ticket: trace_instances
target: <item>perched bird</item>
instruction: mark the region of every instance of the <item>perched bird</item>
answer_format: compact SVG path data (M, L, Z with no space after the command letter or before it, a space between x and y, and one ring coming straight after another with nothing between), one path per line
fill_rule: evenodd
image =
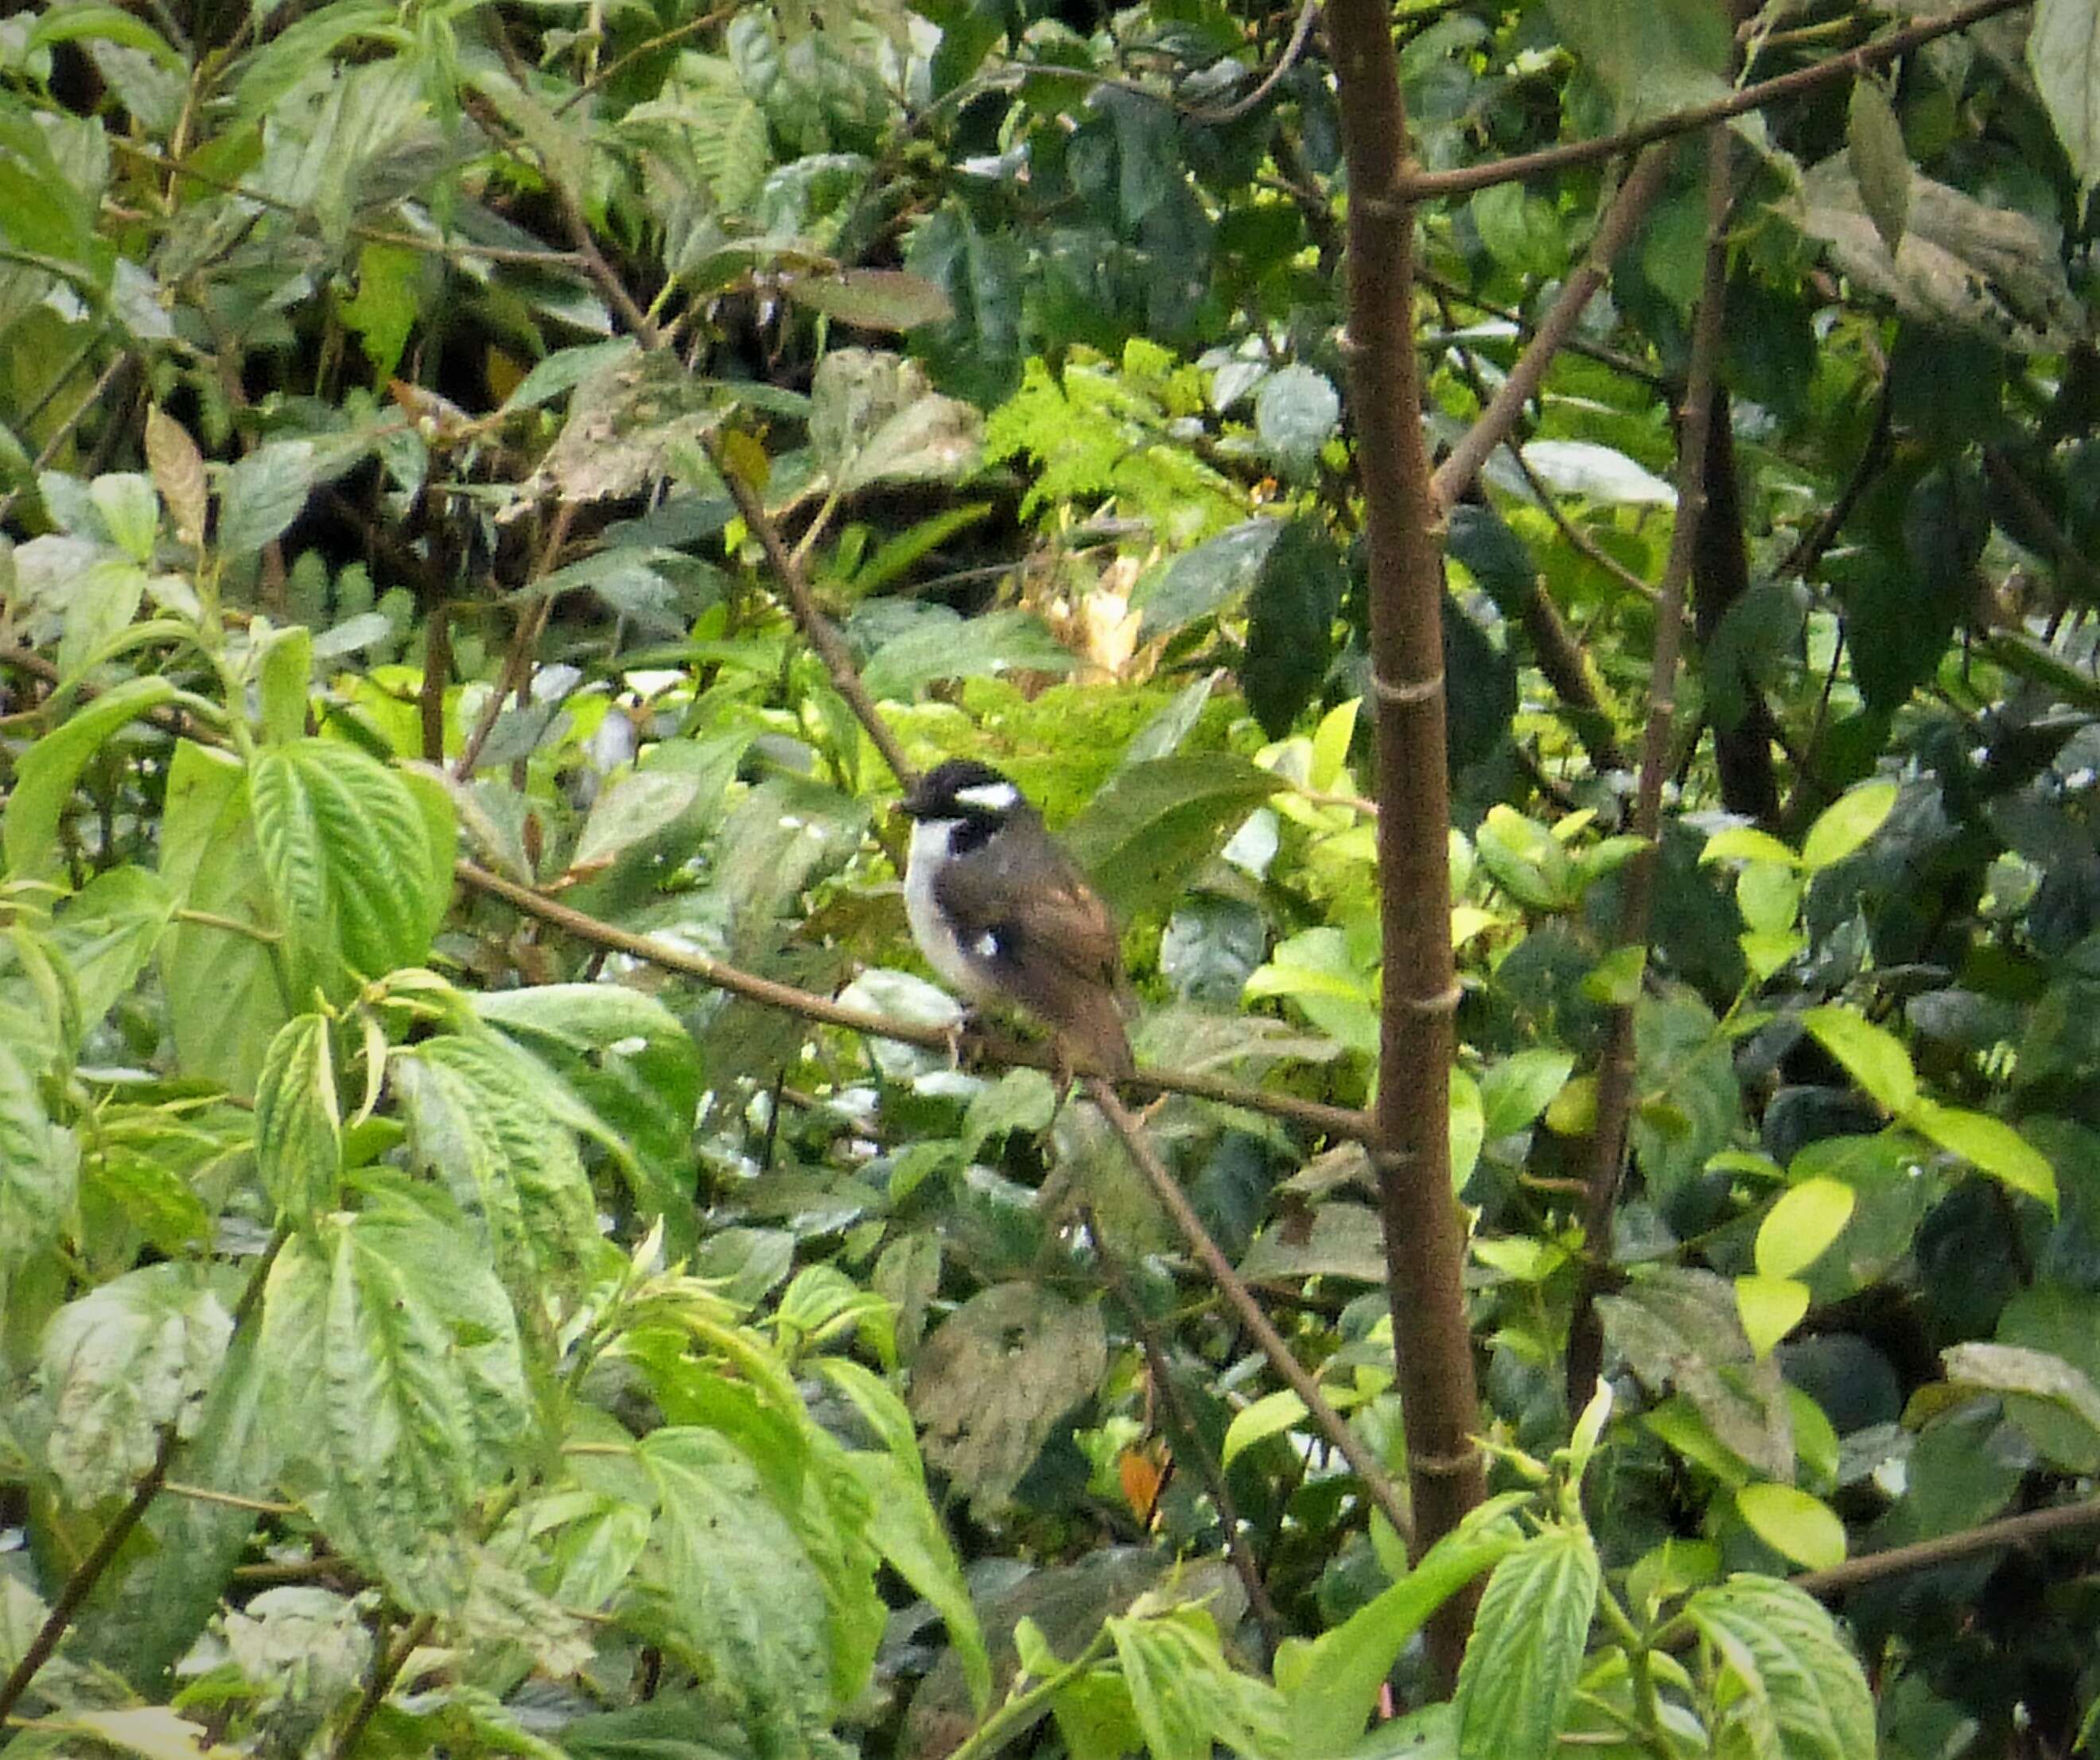
M1106 906L1011 781L986 764L962 759L946 761L923 778L901 805L914 822L904 884L908 919L917 945L937 973L971 1003L1017 1004L1052 1028L1061 1054L1079 1069L1120 1078L1135 1068L1122 1013L1124 984L1117 927Z

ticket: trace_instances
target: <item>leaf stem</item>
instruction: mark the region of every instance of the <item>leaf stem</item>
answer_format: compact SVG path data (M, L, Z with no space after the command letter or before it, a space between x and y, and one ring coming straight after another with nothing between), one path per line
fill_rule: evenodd
M1202 1223L1191 1204L1105 1078L1087 1077L1088 1093L1110 1124L1168 1216L1277 1373L1303 1403L1313 1422L1355 1472L1366 1496L1401 1536L1412 1542L1415 1524L1383 1464L1340 1416L1278 1332Z
M1027 1725L1056 1694L1106 1656L1112 1639L1104 1622L1084 1650L1073 1661L1031 1688L1008 1700L948 1757L948 1760L982 1760L982 1757L996 1752L1012 1736Z

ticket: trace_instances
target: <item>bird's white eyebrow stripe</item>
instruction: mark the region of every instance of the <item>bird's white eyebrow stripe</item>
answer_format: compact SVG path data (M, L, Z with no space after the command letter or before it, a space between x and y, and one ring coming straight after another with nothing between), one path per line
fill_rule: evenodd
M955 798L958 802L996 812L1009 810L1019 802L1018 792L1011 783L999 782L973 786L956 791Z

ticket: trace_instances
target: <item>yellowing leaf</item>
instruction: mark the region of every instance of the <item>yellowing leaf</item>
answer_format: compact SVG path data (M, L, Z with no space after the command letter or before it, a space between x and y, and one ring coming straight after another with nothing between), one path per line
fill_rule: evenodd
M1816 1259L1829 1246L1852 1215L1856 1197L1851 1188L1835 1180L1818 1178L1805 1180L1782 1194L1760 1225L1754 1247L1758 1273L1765 1279L1788 1279Z
M1854 1081L1886 1111L1899 1117L1906 1116L1917 1101L1915 1074L1906 1049L1895 1037L1851 1008L1828 1004L1804 1012L1802 1022L1822 1046L1843 1065Z
M1846 1552L1845 1530L1838 1516L1821 1501L1793 1487L1769 1482L1742 1486L1736 1493L1736 1507L1748 1525L1770 1546L1795 1563L1810 1569L1827 1569L1842 1562Z
M1807 1286L1790 1278L1758 1275L1738 1277L1735 1281L1736 1303L1744 1330L1758 1359L1762 1359L1807 1313L1811 1295Z

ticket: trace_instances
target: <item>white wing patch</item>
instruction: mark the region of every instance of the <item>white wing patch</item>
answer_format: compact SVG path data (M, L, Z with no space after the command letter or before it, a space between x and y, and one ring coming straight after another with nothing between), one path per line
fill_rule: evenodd
M960 802L995 813L1005 813L1019 804L1019 792L1011 783L1001 782L982 784L956 791L955 798Z

